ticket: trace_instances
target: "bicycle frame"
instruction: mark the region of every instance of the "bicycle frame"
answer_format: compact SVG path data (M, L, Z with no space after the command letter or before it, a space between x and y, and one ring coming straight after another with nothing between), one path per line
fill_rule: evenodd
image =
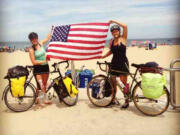
M131 84L129 90L131 96L132 94L132 92L133 88L132 90L134 82L136 82L137 85L138 83L138 82L136 78L137 74L139 69L137 67L136 70L134 74L132 73L128 73L128 76L129 74L132 79ZM114 71L118 73L125 73L125 72L114 70L112 70L109 66L109 69L107 73L107 77L110 78L111 78L111 76L110 71ZM116 80L116 84L118 84L117 86L122 90L121 86L120 86ZM101 67L100 69L103 71Z
M67 62L68 66L66 68L70 65L69 64L67 61L63 61L64 62L55 63L52 65L54 67L54 71L50 72L51 74L56 73L60 74L59 75L58 77L51 79L53 80L46 92L47 93L53 86L54 88L54 86L56 83L57 80L59 83L59 81L63 83L62 78L63 80L63 77L61 73L59 67L58 69L57 65L62 63L65 62ZM57 90L55 88L54 90L57 94L60 100L61 100L61 98ZM57 83L57 85L58 85L58 84Z
M31 77L27 78L27 79L26 83L29 84L33 78L34 76L33 74ZM35 90L36 88L34 85L34 84L31 83L34 88ZM29 73L31 73L33 69L31 68Z
M59 73L59 76L58 77L53 79L54 80L59 78L62 79L63 77L59 69L58 67L57 69L57 65L63 63L67 62L65 63L67 63L67 65L66 69L69 65L68 61L61 61L63 62L55 63L52 65L54 67L54 71L50 72L51 73ZM27 77L26 84L30 84L30 83L32 80L34 76L34 74L32 75L28 78ZM25 67L30 69L29 73L30 75L33 70L33 66L27 66ZM2 101L4 96L6 89L7 91L7 86L3 92L2 97ZM51 85L47 91L46 91L47 93L50 89L51 88L53 87L54 83L53 84L53 85L51 83ZM34 86L35 85L31 83L31 85L35 90L38 89Z

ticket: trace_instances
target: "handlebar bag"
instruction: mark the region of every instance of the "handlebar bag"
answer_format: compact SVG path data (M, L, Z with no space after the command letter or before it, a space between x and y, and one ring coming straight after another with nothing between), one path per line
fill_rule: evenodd
M142 75L142 79L141 84L143 95L148 98L156 99L163 95L164 93L165 95L164 88L165 84L166 86L166 79L164 75L157 74L151 73L145 73L143 74Z

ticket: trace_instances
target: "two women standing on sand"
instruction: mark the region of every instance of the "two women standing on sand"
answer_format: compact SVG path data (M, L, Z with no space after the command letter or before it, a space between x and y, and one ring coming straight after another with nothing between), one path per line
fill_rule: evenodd
M117 91L116 84L116 78L119 77L120 79L124 84L126 86L124 90L124 94L127 94L128 92L127 76L129 71L129 64L128 60L126 56L127 34L127 25L113 20L110 20L109 24L113 23L117 23L111 27L111 33L113 37L113 38L110 42L109 48L110 50L103 56L100 58L105 58L113 54L113 57L111 62L112 66L111 68L112 70L121 71L121 73L113 71L111 71L112 78L113 84L115 88L115 91ZM43 45L49 41L51 37L51 32L47 37L47 38L41 41L38 41L38 35L35 33L33 32L29 34L29 39L32 44L32 46L29 52L30 56L30 58L35 68L34 69L34 73L36 80L38 88L38 90L37 91L41 89L45 97L46 90L46 87L49 74L49 68L48 64L46 60L45 53L45 49L44 51ZM126 98L125 103L122 107L123 108L127 108L129 105L128 98L127 100ZM117 103L116 102L116 99L114 99L112 103L113 104ZM121 32L121 26L123 29L122 35Z

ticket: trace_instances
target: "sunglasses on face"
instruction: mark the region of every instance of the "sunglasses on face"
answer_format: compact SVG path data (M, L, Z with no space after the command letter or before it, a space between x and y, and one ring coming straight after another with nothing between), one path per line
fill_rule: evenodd
M37 39L32 39L31 42L37 42Z

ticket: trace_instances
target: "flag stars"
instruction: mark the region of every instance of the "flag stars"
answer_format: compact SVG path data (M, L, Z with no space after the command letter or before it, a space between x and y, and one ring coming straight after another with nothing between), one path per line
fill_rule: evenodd
M51 42L54 41L66 42L67 40L68 35L70 27L70 25L65 25L63 26L59 26L55 27L51 41Z

